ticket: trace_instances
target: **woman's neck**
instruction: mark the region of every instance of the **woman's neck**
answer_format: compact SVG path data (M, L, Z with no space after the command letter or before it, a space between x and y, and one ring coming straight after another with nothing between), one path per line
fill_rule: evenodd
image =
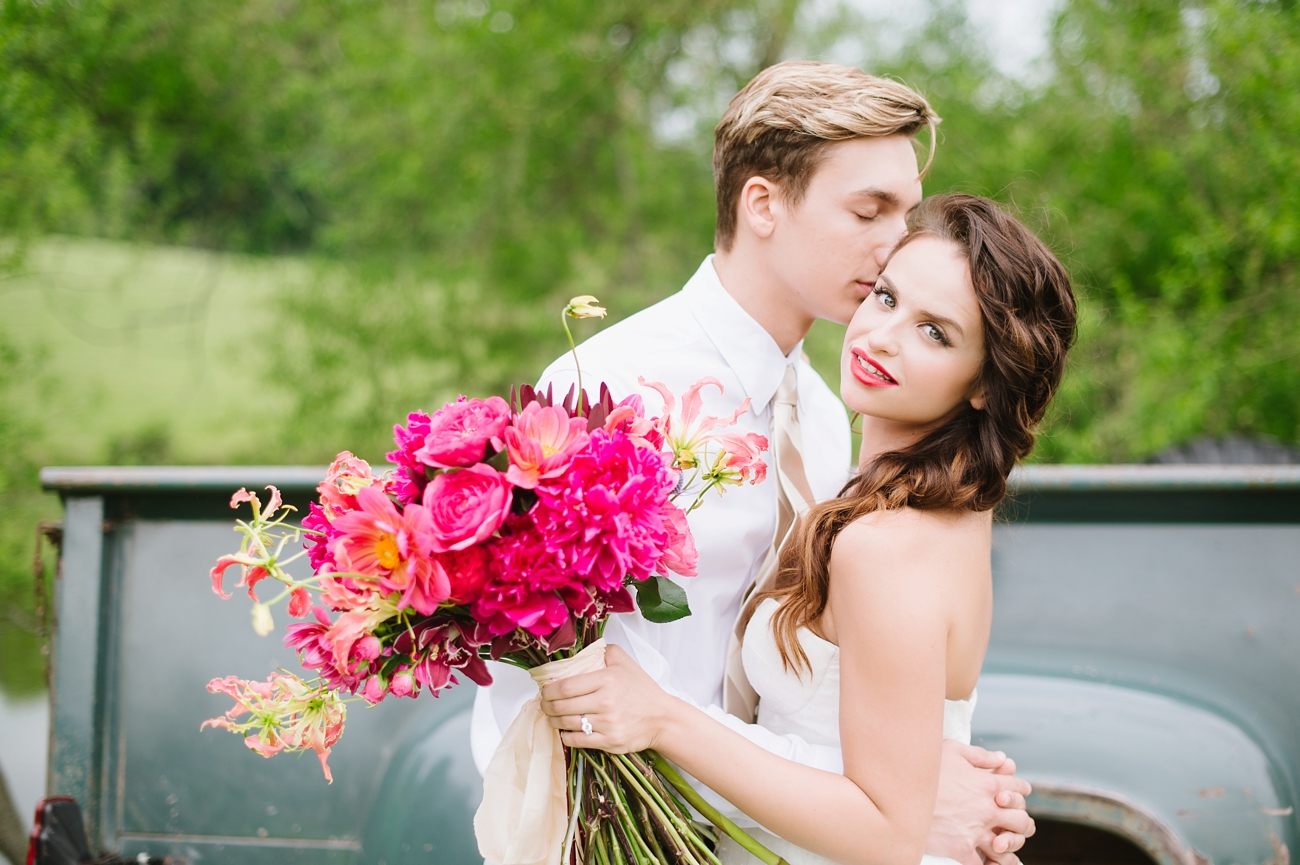
M861 414L861 443L859 453L859 470L864 469L881 454L904 449L914 444L940 424L924 425L906 424Z

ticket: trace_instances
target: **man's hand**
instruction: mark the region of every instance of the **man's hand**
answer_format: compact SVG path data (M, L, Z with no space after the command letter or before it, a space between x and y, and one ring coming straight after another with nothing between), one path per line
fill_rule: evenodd
M999 865L1016 865L1019 861L1016 853L1034 832L1034 823L1025 810L1025 798L1031 791L1030 784L1014 776L1015 764L1003 754L951 740L944 740L936 812L930 830L925 850L927 854L955 859L966 865L981 865L988 860Z

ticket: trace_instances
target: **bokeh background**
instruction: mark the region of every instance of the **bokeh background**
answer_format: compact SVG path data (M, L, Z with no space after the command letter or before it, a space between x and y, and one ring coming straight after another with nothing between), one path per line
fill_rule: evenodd
M1294 0L942 0L904 4L855 0L0 0L0 725L1 761L24 809L39 787L44 679L34 558L39 520L59 518L58 501L39 492L36 471L45 464L324 463L342 447L380 461L393 424L409 410L530 380L565 347L556 312L570 295L597 294L617 319L675 291L710 250L714 216L709 157L712 125L735 90L764 65L789 57L832 59L898 78L926 92L944 119L929 192L957 189L995 196L1036 227L1073 271L1085 309L1081 345L1034 459L1042 461L1133 462L1200 436L1243 434L1290 444L1300 438L1300 15ZM833 384L841 329L818 324L809 351ZM48 544L40 580L52 579Z

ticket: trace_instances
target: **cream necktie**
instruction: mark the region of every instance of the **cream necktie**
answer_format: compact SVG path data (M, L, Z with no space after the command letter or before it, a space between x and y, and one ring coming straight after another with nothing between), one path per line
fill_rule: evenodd
M742 635L739 622L746 620L750 600L755 592L770 588L776 576L780 549L790 533L797 519L807 511L814 499L806 478L801 452L802 443L797 408L797 370L795 364L789 364L772 402L773 433L771 445L777 485L777 526L773 541L759 569L755 580L745 593L741 615L729 639L724 673L723 694L723 709L749 723L755 722L758 697L745 675L741 654Z

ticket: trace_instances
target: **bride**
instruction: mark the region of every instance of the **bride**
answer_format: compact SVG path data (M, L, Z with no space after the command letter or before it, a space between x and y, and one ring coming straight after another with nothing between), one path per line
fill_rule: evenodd
M975 688L991 628L991 512L1005 495L1007 474L1032 448L1035 429L1061 379L1075 327L1075 303L1066 271L1035 235L988 200L960 194L930 198L919 207L910 230L848 327L841 362L843 400L863 418L860 470L837 498L817 505L802 519L784 549L775 586L755 594L746 605L742 656L747 676L759 695L758 724L843 749L843 776L804 766L769 753L689 704L663 691L625 652L610 646L605 670L558 681L542 690L543 706L566 745L624 753L654 748L765 827L754 836L793 865L921 862L936 799L943 738L969 739ZM725 836L717 853L729 865L758 861Z

